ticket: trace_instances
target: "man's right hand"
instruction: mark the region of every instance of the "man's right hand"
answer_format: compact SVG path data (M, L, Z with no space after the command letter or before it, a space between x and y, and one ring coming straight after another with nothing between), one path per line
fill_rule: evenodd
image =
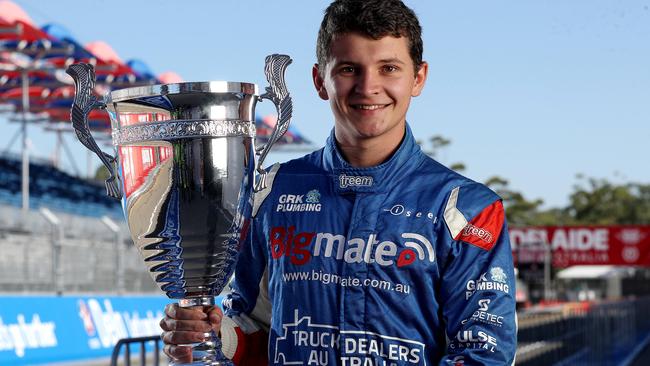
M165 317L160 322L160 326L163 330L161 337L164 344L164 353L177 362L184 363L188 363L192 361L191 347L186 345L193 343L201 342L206 339L205 333L212 331L219 335L223 314L221 310L218 306L182 308L176 303L172 303L165 306Z

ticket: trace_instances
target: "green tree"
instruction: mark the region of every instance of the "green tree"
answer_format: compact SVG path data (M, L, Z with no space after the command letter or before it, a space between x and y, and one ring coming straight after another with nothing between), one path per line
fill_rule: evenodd
M431 156L435 158L436 157L437 157L440 150L450 145L451 144L451 140L446 138L441 135L434 135L429 140L432 148L431 152Z
M458 172L463 172L467 169L466 168L465 164L461 162L456 162L458 163L454 163L449 166L450 169L455 171Z
M494 175L484 183L502 197L508 221L511 226L589 225L642 224L650 224L650 184L631 183L615 184L606 179L588 178L578 174L577 181L569 198L569 206L557 208L542 209L543 199L527 199L524 194L509 187L509 182L504 178ZM439 135L434 135L429 140L430 150L423 149L426 154L434 158L439 158L442 150L451 144L451 140ZM461 172L465 171L466 167L461 161L450 165L450 169ZM421 140L417 143L422 145Z
M523 194L510 188L506 179L498 176L493 176L484 183L497 193L503 200L504 206L506 210L506 215L509 225L514 226L545 225L551 225L556 223L558 218L559 213L551 210L542 212L539 207L544 203L542 199L529 200L525 198Z
M574 190L570 197L570 204L566 210L573 224L611 225L616 224L650 224L650 185L646 185L637 183L615 184L606 179L588 178L578 174L579 182L574 186Z
M429 138L430 149L424 149L422 140L416 140L416 143L422 147L423 147L423 152L434 159L439 160L442 150L451 144L451 140L446 138L441 135L435 135ZM449 164L449 168L455 171L460 172L465 172L466 168L465 164L461 162L457 162L450 165Z

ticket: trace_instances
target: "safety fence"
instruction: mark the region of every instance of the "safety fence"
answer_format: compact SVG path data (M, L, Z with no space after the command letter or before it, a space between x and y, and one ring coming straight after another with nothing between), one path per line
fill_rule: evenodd
M134 365L145 366L150 363L153 366L158 366L161 358L161 346L162 342L160 336L150 336L146 337L139 337L122 339L117 342L113 349L110 366L119 366L120 355L122 355L123 365L128 366ZM132 362L132 345L137 346L136 356L138 361ZM147 346L153 345L154 349L150 352L147 352Z
M518 338L517 365L527 366L556 365L634 365L639 359L650 334L650 317L647 312L650 307L650 297L646 297L612 302L595 303L567 304L547 309L520 313Z
M23 215L19 209L9 206L0 206L0 288L0 292L9 293L153 293L159 293L138 252L132 243L124 224L107 218L103 219L32 210Z

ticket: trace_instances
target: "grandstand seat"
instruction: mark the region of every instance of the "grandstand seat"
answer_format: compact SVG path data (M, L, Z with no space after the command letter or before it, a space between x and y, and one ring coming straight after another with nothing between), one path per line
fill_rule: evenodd
M103 185L98 185L70 175L50 165L30 163L30 207L36 209L40 207L47 207L52 210L85 216L98 217L105 215L116 217L121 217L121 211L118 202L106 197ZM0 203L16 206L23 204L20 195L22 185L21 168L21 162L16 158L9 156L0 156Z

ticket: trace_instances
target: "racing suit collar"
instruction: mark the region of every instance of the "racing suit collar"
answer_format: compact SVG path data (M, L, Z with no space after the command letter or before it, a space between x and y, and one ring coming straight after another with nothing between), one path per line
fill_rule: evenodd
M391 157L383 163L372 167L359 168L351 166L343 157L337 146L333 128L326 142L323 157L323 167L328 171L332 172L332 176L334 191L340 193L369 193L382 192L404 177L421 163L423 155L419 146L416 142L409 125L407 123L404 137L399 147Z

